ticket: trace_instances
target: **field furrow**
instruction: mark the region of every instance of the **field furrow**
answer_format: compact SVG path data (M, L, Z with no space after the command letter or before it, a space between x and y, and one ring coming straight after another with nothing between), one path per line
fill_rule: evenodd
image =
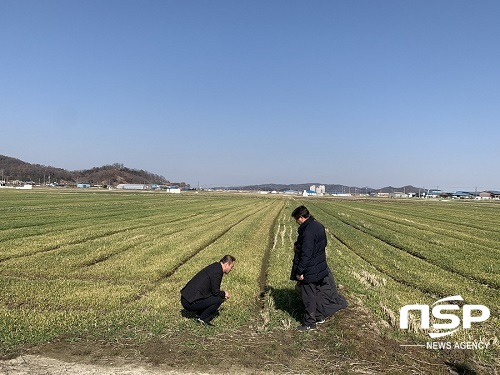
M470 242L448 237L428 230L422 230L411 225L385 220L362 212L352 211L345 207L341 209L336 207L335 213L339 219L361 231L382 241L395 248L415 256L429 263L478 282L486 284L497 290L500 286L500 281L497 276L500 272L500 265L491 262L491 259L500 254L500 249L487 247ZM476 265L472 270L470 265L472 259ZM451 248L455 251L447 251Z

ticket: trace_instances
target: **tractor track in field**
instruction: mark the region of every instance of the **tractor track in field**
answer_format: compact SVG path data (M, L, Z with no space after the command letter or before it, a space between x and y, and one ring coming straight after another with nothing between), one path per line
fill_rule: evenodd
M316 207L318 208L328 215L333 217L348 226L354 229L372 237L389 246L397 250L414 257L428 264L443 270L460 276L468 280L470 280L485 286L490 289L497 291L499 290L499 288L489 283L489 281L475 278L454 269L443 264L438 264L429 260L429 259L415 252L410 251L398 245L384 239L379 236L375 235L364 228L337 217L320 207ZM336 239L365 261L373 266L378 271L386 275L392 279L402 284L416 288L428 294L439 294L422 289L389 275L384 271L371 263L364 257L360 253L356 251L340 238L332 234Z
M0 264L13 259L25 258L40 254L52 252L67 246L76 245L84 242L91 241L101 238L127 232L133 230L148 228L150 230L155 227L163 226L163 225L174 222L179 223L179 221L187 221L210 211L203 211L205 212L193 214L179 219L174 219L150 226L152 224L143 224L112 231L93 236L88 237L83 241L81 239L72 241L62 244L53 245L32 253L16 255L0 259ZM94 266L133 249L135 245L131 244L111 254L106 254L79 265L79 268L86 268ZM163 235L166 236L174 235L189 229L190 228L185 228ZM75 280L85 280L83 281L96 280L92 277L82 277L80 278L71 278ZM7 273L0 271L0 274L5 276L22 277L21 275L10 275ZM225 217L221 216L220 218L212 219L212 223L218 220L222 220ZM231 229L234 225L222 232L221 236ZM163 278L169 276L162 276L153 282L157 282ZM188 260L192 258L195 254L188 256ZM107 280L106 278L99 278L100 281ZM196 253L202 250L202 248L196 251ZM205 247L211 243L203 245ZM178 264L176 268L181 267Z
M127 211L121 211L111 214L104 214L88 217L83 215L69 218L67 220L71 221L71 226L65 229L65 231L78 230L84 229L90 227L94 227L95 223L81 226L77 224L89 222L89 220L112 219L118 217L122 217ZM2 231L19 230L27 228L42 228L47 227L50 228L42 233L45 236L52 233L56 233L61 230L57 228L49 229L55 224L61 223L59 221L53 221L49 222L44 222L43 224L37 223L25 224L1 230L0 234ZM122 223L138 221L146 218L150 219L156 216L159 217L164 217L164 215L158 214L153 215L145 215L131 219L129 218L113 221L117 223ZM18 238L13 234L1 237L3 241L12 240ZM23 238L35 237L40 235L40 233L33 233L24 235Z
M332 237L339 242L349 250L353 253L380 273L386 277L404 286L412 288L416 288L424 293L433 296L437 294L432 291L427 291L408 283L404 279L400 279L388 274L384 270L370 262L370 261L358 252L342 239L334 234L333 233L329 233L331 237Z
M18 254L14 254L0 258L0 263L13 259L17 259L34 255L41 253L57 250L64 246L73 245L87 241L91 241L131 230L135 230L143 228L150 228L160 226L174 222L178 223L182 221L188 221L193 218L205 214L213 214L213 210L206 210L185 216L179 219L178 217L153 224L150 222L142 224L137 224L97 235L87 237L83 240L76 241L76 240L51 246L47 246L39 250L27 253ZM154 215L147 215L131 219L124 219L117 222L124 224L129 222L133 223L145 219L151 220L153 217L164 218L163 214L156 214ZM62 233L60 229L56 229L41 233L34 233L23 235L24 239L32 237L43 236L54 233ZM96 227L95 223L90 225L70 227L62 231L68 232ZM36 223L31 225L26 225L5 229L8 230L14 230L33 227L38 228L40 223ZM119 212L112 215L99 215L91 218L92 219L96 218L117 217L122 216L123 212ZM72 222L88 222L89 218L81 216L76 218L71 218ZM13 240L17 238L12 234L2 237L2 241ZM49 226L53 223L46 223L42 226ZM0 229L0 234L3 232Z
M261 261L261 267L258 282L260 291L255 300L256 305L255 307L258 314L258 318L256 318L258 331L264 331L270 320L270 308L267 297L273 289L268 283L269 265L272 254L276 247L281 226L279 219L283 212L287 207L284 203L282 207L273 220L268 238L268 243ZM283 232L280 232L283 239L283 237L286 230L286 225L283 223Z
M40 254L47 253L58 250L64 247L74 245L80 244L85 242L92 241L103 238L133 230L144 228L149 228L152 226L149 224L147 225L138 225L131 227L121 229L117 230L113 230L100 234L86 237L83 239L79 239L63 243L45 247L39 250L27 253L14 255L5 257L0 259L0 263L2 263L13 259L17 259L29 257Z
M445 297L445 294L440 294L434 291L423 289L420 287L411 284L401 278L398 278L393 275L388 274L386 271L371 262L365 257L357 251L341 238L333 233L329 234L334 238L353 253L380 273L384 275L388 278L404 286L420 290L422 292L431 296ZM319 207L315 207L321 210L328 215L331 216L352 228L367 234L363 231L347 222L333 216L333 215Z
M185 258L176 266L170 271L166 273L154 281L158 282L171 276L182 266L204 249L217 241L235 227L250 217L254 216L269 206L267 205L245 216L236 222L232 224L228 227L215 238L199 247L199 248Z
M422 231L429 231L433 233L438 235L443 236L457 240L467 244L471 244L477 247L486 249L491 250L490 246L482 243L480 244L465 238L457 234L457 231L448 231L442 228L435 228L430 225L421 223L416 223L419 225L415 228ZM388 226L392 223L399 225L408 226L408 223L403 223L392 216L388 216L376 214L372 212L363 210L358 208L352 208L349 210L359 213L375 220L380 220L383 222L377 224L386 229L393 230ZM414 238L418 240L422 240L423 239L411 233L404 233L404 236ZM434 220L447 224L451 223L446 221L437 219L433 219ZM434 246L438 246L442 247L442 245L433 243ZM483 228L475 228L483 230ZM389 224L385 223L388 222Z
M452 219L444 219L437 217L432 217L430 220L440 223L444 224L447 226L451 225L457 226L478 229L476 230L484 231L484 227L479 225L472 221L470 223L464 224L463 221ZM429 220L428 217L412 212L406 212L403 214L421 220ZM397 211L387 209L379 211L388 215L401 214ZM494 232L500 234L500 229L495 229L497 228L493 226L488 229L488 232ZM460 237L456 236L452 233L449 235L454 238L461 239ZM429 225L427 224L418 223L421 225ZM456 219L456 216L452 217ZM356 208L357 210L360 208ZM428 227L432 228L431 226Z
M117 234L140 229L156 227L164 225L170 222L174 222L177 220L172 220L167 222L151 225L151 223L141 224L119 229L107 231L107 232L94 235L88 236L83 239L79 239L63 243L45 247L39 250L27 253L8 256L0 259L0 263L8 261L14 259L18 259L35 255L49 252L54 251L66 246L76 245L84 242L93 241L102 238L108 237ZM195 214L190 216L190 218L198 216L200 214ZM93 227L96 225L90 225L87 227ZM68 229L68 231L74 230L74 228ZM131 221L130 219L125 221Z
M0 263L14 259L18 259L48 252L55 251L66 246L76 245L85 242L91 241L134 230L143 229L151 229L156 227L160 227L173 222L178 223L182 221L188 221L201 215L211 211L205 211L183 217L182 219L175 218L170 220L158 223L152 224L151 223L139 224L127 227L109 231L80 239L45 247L39 250L27 253L8 256L0 259ZM91 262L86 263L86 267L99 263L99 261ZM137 221L137 219L128 219L123 222L128 222ZM179 233L179 231L169 233L165 235L169 235ZM75 230L77 228L73 228L66 230L69 231ZM91 228L96 225L87 225ZM107 258L115 255L116 254L111 254ZM117 254L124 252L122 251L116 253ZM124 251L128 251L127 247ZM82 229L81 227L77 229Z
M101 257L82 265L84 267L90 267L105 261L111 258L124 253L135 247L134 245L130 245L119 251L112 253L113 254L104 255ZM185 231L190 230L190 227L185 227L181 229L167 233L160 234L162 238L167 238L170 236L185 232ZM162 226L171 222L180 222L177 220L178 221L174 220L160 224L158 224L153 226L149 225L143 226L150 230L155 227ZM212 219L211 223L213 223L223 219L223 216L216 219ZM194 217L199 216L199 214L191 215L190 218ZM163 276L154 281L156 282L163 277Z
M437 263L430 260L424 256L418 253L404 248L368 231L361 227L357 225L351 224L341 219L338 219L345 224L384 243L389 246L399 251L401 251L422 261L428 264L439 268L443 270L463 277L474 282L484 285L489 288L497 291L500 290L497 286L491 285L489 281L473 277L451 267L447 267L445 263Z
M261 261L261 268L259 278L259 305L264 309L264 298L268 291L269 291L268 278L269 263L271 255L272 250L274 250L276 246L277 237L279 230L279 218L286 206L284 204L282 208L275 217L273 221L268 239L268 244L265 252Z

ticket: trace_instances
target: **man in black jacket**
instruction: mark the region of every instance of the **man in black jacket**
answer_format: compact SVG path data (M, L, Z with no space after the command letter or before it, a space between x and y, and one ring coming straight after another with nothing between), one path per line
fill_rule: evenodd
M221 282L224 274L228 274L232 269L236 260L232 255L225 255L220 261L209 265L197 273L186 285L181 291L181 304L186 310L197 314L197 321L203 325L209 325L216 312L225 299L229 299L229 293L220 289Z
M305 310L305 314L303 324L297 328L301 331L305 331L315 329L317 320L321 321L327 316L323 311L323 303L321 291L321 287L324 283L324 279L328 277L329 271L326 259L326 254L325 250L327 243L327 239L324 227L311 215L305 206L300 206L293 211L291 216L295 218L296 222L300 225L298 229L298 237L294 247L295 252L290 279L298 281L302 284L301 291L301 296Z

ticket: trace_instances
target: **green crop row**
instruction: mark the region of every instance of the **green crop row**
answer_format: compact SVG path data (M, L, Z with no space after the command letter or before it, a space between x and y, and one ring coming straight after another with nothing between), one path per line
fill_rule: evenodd
M485 202L474 203L466 202L433 201L429 202L424 201L413 202L386 202L356 201L350 202L349 207L360 211L364 211L378 217L397 222L407 223L417 228L443 234L452 238L468 240L472 238L474 242L486 246L497 247L500 234L500 218L498 214L499 205Z
M490 245L494 247L477 244L472 233L467 239L462 231L462 238L452 237L439 232L440 227L426 228L420 228L409 222L381 217L365 210L360 210L345 206L337 207L335 216L345 223L396 248L406 252L442 268L496 288L500 287L500 281L497 276L500 272L500 265L490 260L500 255L499 242ZM470 260L474 260L474 267L470 267Z

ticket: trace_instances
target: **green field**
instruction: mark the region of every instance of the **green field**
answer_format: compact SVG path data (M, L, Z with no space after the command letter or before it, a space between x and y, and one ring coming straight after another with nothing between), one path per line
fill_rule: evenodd
M343 293L353 307L361 306L368 311L381 335L405 344L430 341L426 331L420 330L418 319L412 321L411 331L398 329L399 309L406 304L431 304L442 297L461 295L465 304L481 304L489 307L492 315L487 321L456 333L448 341L481 341L491 343L488 350L476 351L471 355L474 360L494 366L498 348L500 287L500 204L493 202L449 202L414 200L349 200L208 193L178 195L154 192L101 192L67 190L35 191L0 190L0 354L17 353L30 346L57 339L76 341L83 337L111 341L125 338L140 341L146 338L199 335L209 337L228 330L251 330L256 335L265 335L271 332L292 332L301 319L302 310L289 277L297 226L289 216L296 205L305 204L314 216L326 226L329 244L327 250L329 262ZM234 269L223 281L223 286L232 294L215 323L214 331L200 331L193 321L182 316L179 291L200 268L221 258L225 254L233 254L238 260Z

